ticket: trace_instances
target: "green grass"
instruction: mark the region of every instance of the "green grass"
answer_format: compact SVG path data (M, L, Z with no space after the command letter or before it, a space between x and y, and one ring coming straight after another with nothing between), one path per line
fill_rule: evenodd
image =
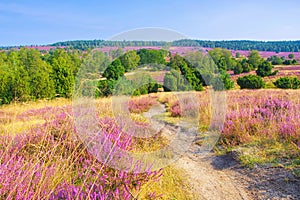
M292 169L300 167L300 161L299 152L296 146L290 143L286 142L280 142L273 140L269 140L254 140L247 144L241 146L233 147L229 149L217 150L219 155L225 152L229 152L230 151L235 153L238 157L238 158L242 165L247 167L252 168L256 165L269 165L273 167L283 167L288 169Z

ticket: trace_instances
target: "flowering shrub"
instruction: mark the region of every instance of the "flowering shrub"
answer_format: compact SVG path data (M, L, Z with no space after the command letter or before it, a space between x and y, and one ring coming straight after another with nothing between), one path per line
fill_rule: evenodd
M91 155L79 139L75 133L75 129L70 112L71 108L55 109L49 107L34 111L32 110L20 115L19 120L24 120L29 118L43 115L47 113L51 114L51 118L46 117L45 124L35 126L14 136L4 135L0 135L0 199L43 199L41 198L53 199L132 199L138 192L143 184L153 181L158 181L162 173L161 170L157 171L148 170L139 174L138 166L134 172L119 171L108 166L101 162ZM130 150L133 144L130 136L126 134L120 134L120 129L115 125L113 120L109 118L99 119L99 125L103 128L105 136L117 146L125 150ZM158 195L154 193L149 193L149 198L155 199Z
M252 91L253 98L249 95L247 96L230 96L229 101L229 107L226 116L226 118L221 137L221 143L231 146L235 145L244 144L250 141L252 137L267 138L284 142L288 142L296 145L300 145L300 116L298 112L300 105L285 98L280 98L273 95L273 97L265 97L269 95L254 94Z
M140 113L148 111L151 107L152 106L156 104L156 99L149 96L147 97L136 98L129 101L129 111L133 113Z

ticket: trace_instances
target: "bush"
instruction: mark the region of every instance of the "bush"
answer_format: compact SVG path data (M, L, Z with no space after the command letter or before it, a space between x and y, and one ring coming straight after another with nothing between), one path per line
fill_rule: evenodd
M282 63L285 65L296 65L297 63L298 62L294 59L292 60L286 60Z
M219 91L232 89L234 86L234 82L230 80L230 75L225 72L226 71L221 71L219 75L212 80L212 85L214 90Z
M296 89L300 88L300 80L296 77L282 77L278 79L274 82L274 84L277 88L288 89Z
M238 62L236 66L235 66L233 70L234 72L234 74L241 74L243 72L243 68L242 64Z
M276 75L278 71L276 71L272 72L273 67L274 67L270 62L266 61L263 62L259 65L257 71L256 69L256 74L259 76L264 77L274 75Z
M237 81L237 83L240 87L242 89L258 89L263 88L265 87L265 83L261 77L259 76L253 75L249 75L247 76L239 77Z
M289 53L288 58L293 59L294 58L294 54L290 54Z

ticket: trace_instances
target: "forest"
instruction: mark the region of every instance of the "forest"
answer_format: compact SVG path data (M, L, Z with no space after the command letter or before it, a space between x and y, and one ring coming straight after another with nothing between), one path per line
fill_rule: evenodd
M75 49L84 50L110 46L122 47L131 46L158 46L162 47L167 46L199 46L207 48L222 48L234 50L255 50L262 51L285 52L300 52L300 41L262 41L240 40L227 40L219 41L203 40L199 40L181 39L183 40L172 41L174 42L154 41L120 41L98 40L83 40L69 41L59 42L52 44L47 45L49 46L58 47L62 47L70 49ZM0 47L1 49L5 49L18 48L16 45L11 47Z

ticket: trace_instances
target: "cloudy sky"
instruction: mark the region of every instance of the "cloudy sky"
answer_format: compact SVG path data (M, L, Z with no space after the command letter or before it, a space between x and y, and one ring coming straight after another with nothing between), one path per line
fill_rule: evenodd
M157 27L177 31L185 35L189 38L197 39L222 40L242 39L253 40L300 40L300 22L299 18L300 5L300 1L294 0L253 0L249 1L233 0L134 0L104 0L58 0L44 1L22 0L0 0L0 46L14 45L45 44L68 40L101 39L108 39L122 32L138 28L149 27Z

